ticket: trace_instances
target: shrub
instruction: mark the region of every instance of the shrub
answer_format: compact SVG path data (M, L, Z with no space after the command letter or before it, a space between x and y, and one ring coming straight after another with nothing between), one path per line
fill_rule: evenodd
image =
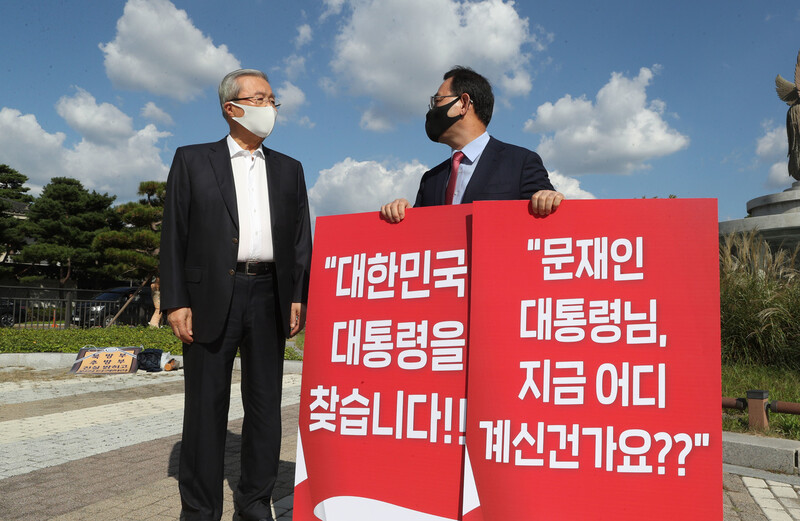
M142 346L146 348L157 348L178 355L182 354L182 344L172 333L171 329L161 328L115 326L107 328L67 329L44 329L10 328L0 330L0 352L6 353L45 352L78 352L83 346L110 347Z
M78 352L84 346L109 347L143 346L145 348L154 348L169 352L174 355L183 355L182 345L169 328L159 328L119 326L113 326L108 328L68 329L43 329L9 328L0 329L0 353L57 352ZM287 345L285 358L291 360L302 360L303 332Z
M800 371L777 367L768 367L749 365L728 365L722 364L722 396L735 397L744 397L747 390L755 389L768 390L770 401L776 400L800 403ZM769 431L765 433L769 436L774 436L800 440L800 416L792 414L772 413L769 416ZM748 410L723 409L722 418L723 431L749 432Z
M773 253L766 242L755 231L743 234L732 234L723 238L720 245L720 287L722 359L723 363L745 363L777 366L800 369L800 289L800 280L795 264L797 249L792 253L783 250Z

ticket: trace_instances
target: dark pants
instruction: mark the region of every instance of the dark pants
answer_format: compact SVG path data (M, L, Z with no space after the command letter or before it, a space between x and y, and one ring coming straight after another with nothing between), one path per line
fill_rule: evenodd
M234 497L237 510L244 520L270 518L270 500L277 476L281 436L280 407L285 341L279 317L273 271L265 275L250 276L237 273L227 324L220 339L212 343L184 345L185 409L179 468L179 485L182 503L182 520L217 521L221 519L223 500L224 458L232 368L237 349L241 352L241 387L244 412L241 448L241 474Z

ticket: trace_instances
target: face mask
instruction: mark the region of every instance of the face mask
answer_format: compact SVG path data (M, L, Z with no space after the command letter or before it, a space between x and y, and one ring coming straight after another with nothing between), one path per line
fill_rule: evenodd
M448 116L446 112L461 98L458 98L453 101L445 105L434 107L427 112L426 117L425 129L428 137L434 142L438 142L443 133L453 125L457 121L461 119L461 115L452 117Z
M230 102L231 104L244 110L244 115L240 117L231 117L246 129L255 135L264 138L270 135L273 129L277 114L275 109L272 105L260 106L251 106Z

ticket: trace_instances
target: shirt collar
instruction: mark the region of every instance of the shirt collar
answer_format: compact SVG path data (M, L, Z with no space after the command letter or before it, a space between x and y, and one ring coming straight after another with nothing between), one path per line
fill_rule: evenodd
M470 163L474 162L482 153L489 141L490 137L487 131L479 136L462 148L461 151ZM457 150L452 150L451 157L453 153Z
M249 157L251 154L250 152L242 148L229 134L226 139L230 154L231 158L242 155ZM259 147L253 154L263 159L264 157L263 148Z

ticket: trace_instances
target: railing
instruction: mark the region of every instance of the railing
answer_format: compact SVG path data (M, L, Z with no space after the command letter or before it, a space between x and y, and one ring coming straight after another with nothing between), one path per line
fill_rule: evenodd
M65 298L67 299L47 299L3 298L0 301L0 328L23 328L38 329L53 328L60 329L74 327L107 327L125 302ZM152 313L152 305L144 306L138 303L131 303L116 323L139 325L146 325Z
M52 300L72 298L73 299L89 299L98 294L103 289L80 289L67 287L61 288L57 286L53 287L45 286L18 286L0 285L0 298L14 298L46 302ZM121 284L118 286L123 286L126 284Z
M752 430L761 431L766 431L769 427L769 412L800 415L800 404L791 402L775 401L769 402L769 391L761 390L749 390L746 394L747 398L740 398L722 397L722 409L730 409L747 410L749 417L749 425Z
M28 319L27 306L19 299L9 299L3 298L0 302L0 327L12 327L17 324L24 322Z

